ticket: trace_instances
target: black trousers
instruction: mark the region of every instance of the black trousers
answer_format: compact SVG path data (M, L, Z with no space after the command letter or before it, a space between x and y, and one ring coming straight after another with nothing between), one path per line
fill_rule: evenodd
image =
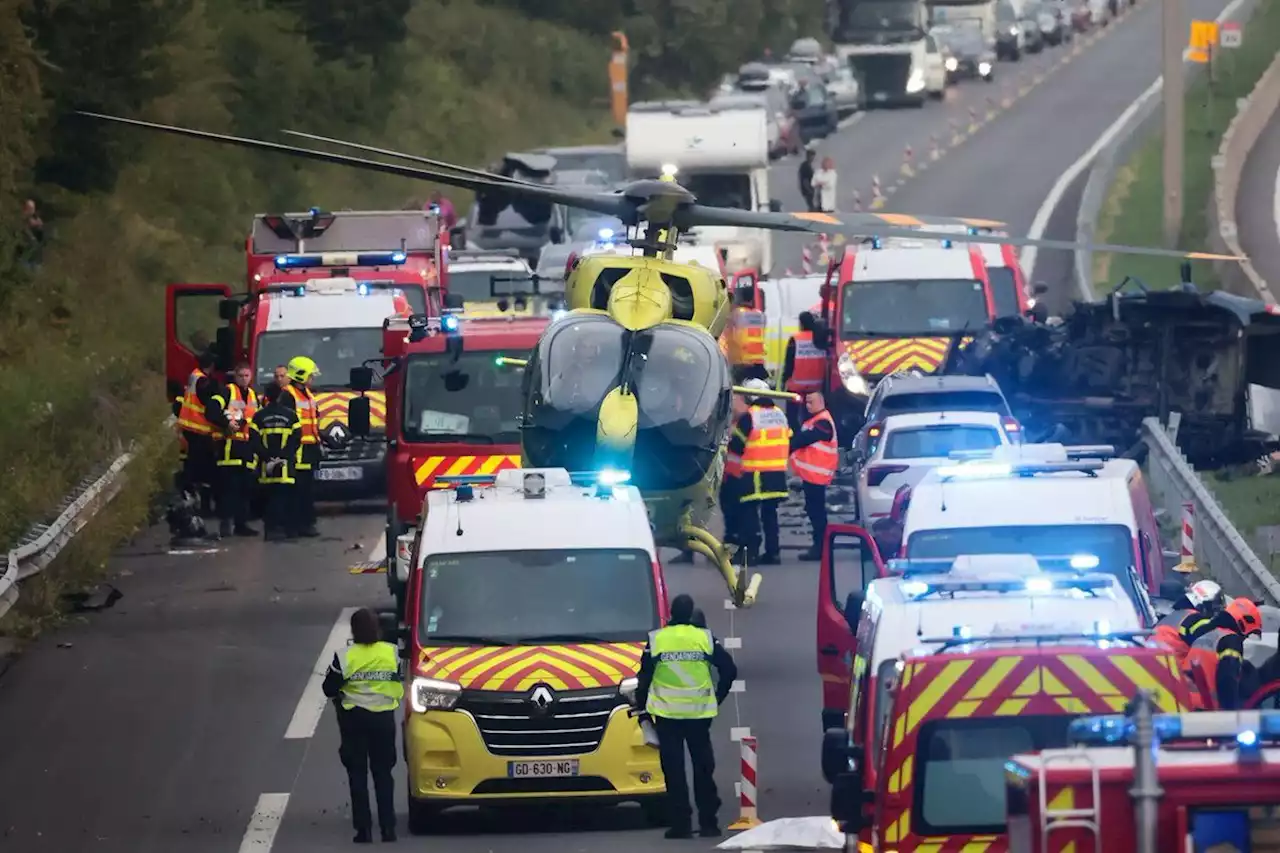
M296 509L295 484L269 483L261 483L260 487L263 495L263 521L264 535L292 535L296 533Z
M184 436L187 443L187 454L183 462L182 485L185 490L199 496L201 503L201 512L206 515L213 511L213 491L216 481L216 472L214 443L211 436L184 431Z
M685 771L685 753L687 747L693 774L693 795L697 808L700 827L716 826L721 802L714 780L715 760L710 735L712 719L683 720L655 717L653 721L659 740L659 755L661 767L666 781L668 817L672 829L692 829L692 810L690 806L688 782Z
M216 498L219 520L225 524L233 524L237 528L244 528L248 522L254 479L254 474L243 465L229 466L217 466L218 481L217 485Z
M739 510L741 545L749 553L761 553L772 556L780 554L778 510L779 499L741 501ZM763 539L763 551L760 550Z
M802 490L804 501L804 509L812 527L813 535L814 550L820 552L824 545L828 516L826 504L827 487L802 481Z
M741 507L739 497L741 490L739 482L734 478L725 477L721 484L718 501L724 524L724 544L741 545Z
M315 467L308 469L300 469L292 472L296 482L293 488L294 504L293 525L299 532L308 530L316 525L315 492Z
M358 707L349 711L338 708L338 720L341 739L339 755L348 776L351 797L353 825L357 832L371 831L372 825L368 781L372 774L380 828L383 832L392 831L396 828L395 795L392 771L396 763L396 722L398 715L395 711L373 712Z

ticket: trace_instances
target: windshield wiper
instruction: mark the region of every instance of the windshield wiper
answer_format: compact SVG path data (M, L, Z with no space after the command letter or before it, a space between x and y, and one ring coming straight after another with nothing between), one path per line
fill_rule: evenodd
M554 634L536 635L522 638L522 643L603 643L610 642L598 636L586 634L563 633L565 634Z
M429 634L426 639L427 643L433 644L441 642L456 643L465 643L480 646L512 646L514 642L497 638L480 635L452 634Z

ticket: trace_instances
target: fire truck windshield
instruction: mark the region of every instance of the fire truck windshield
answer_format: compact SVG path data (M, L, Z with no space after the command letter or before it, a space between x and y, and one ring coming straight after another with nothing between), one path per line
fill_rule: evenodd
M258 386L272 383L275 367L285 365L294 357L303 356L311 358L318 366L319 372L313 384L317 388L346 387L351 368L361 366L366 359L378 357L382 344L382 330L378 328L341 328L337 329L303 329L266 332L257 338L255 371Z
M404 439L409 442L455 442L480 441L495 444L519 444L519 427L522 408L522 387L523 368L498 363L502 355L521 359L529 357L526 351L471 351L457 357L444 353L413 355L408 360L404 380L403 427Z
M640 550L521 550L436 555L426 561L418 628L419 641L425 645L483 638L488 643L641 642L660 625L650 555Z
M918 805L914 818L920 835L985 834L1003 833L1006 828L1005 764L1010 756L1067 746L1067 728L1074 718L1066 714L1059 716L1036 716L934 720L921 727L916 752L915 801Z
M907 558L952 558L960 555L1001 554L1029 554L1046 557L1067 553L1096 555L1099 559L1099 571L1115 575L1126 592L1134 601L1140 600L1134 572L1133 535L1127 527L1117 524L1077 524L1033 526L980 527L922 530L911 533L907 545Z
M992 291L996 317L1002 317L1015 316L1020 312L1018 288L1012 268L1008 267L987 266L987 272Z
M940 335L984 328L988 322L986 299L982 283L974 280L925 280L848 282L844 285L841 332L841 338L847 340L866 336L919 335Z

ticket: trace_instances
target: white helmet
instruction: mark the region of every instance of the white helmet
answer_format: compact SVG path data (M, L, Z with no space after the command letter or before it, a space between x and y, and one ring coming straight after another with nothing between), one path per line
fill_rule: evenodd
M1186 591L1185 595L1192 606L1203 610L1207 605L1221 606L1224 600L1224 594L1220 585L1211 580L1201 580L1190 586Z

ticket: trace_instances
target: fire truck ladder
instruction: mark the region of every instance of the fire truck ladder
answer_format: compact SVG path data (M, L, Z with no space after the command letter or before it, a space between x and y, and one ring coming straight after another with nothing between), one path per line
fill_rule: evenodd
M1038 789L1041 837L1046 849L1049 849L1048 840L1050 833L1055 830L1076 829L1087 831L1092 837L1094 853L1100 853L1102 849L1100 834L1100 768L1092 756L1085 749L1069 749L1047 750L1040 753L1040 769ZM1088 765L1091 781L1091 806L1051 809L1048 800L1048 769L1054 765L1069 765L1077 768L1082 763Z

